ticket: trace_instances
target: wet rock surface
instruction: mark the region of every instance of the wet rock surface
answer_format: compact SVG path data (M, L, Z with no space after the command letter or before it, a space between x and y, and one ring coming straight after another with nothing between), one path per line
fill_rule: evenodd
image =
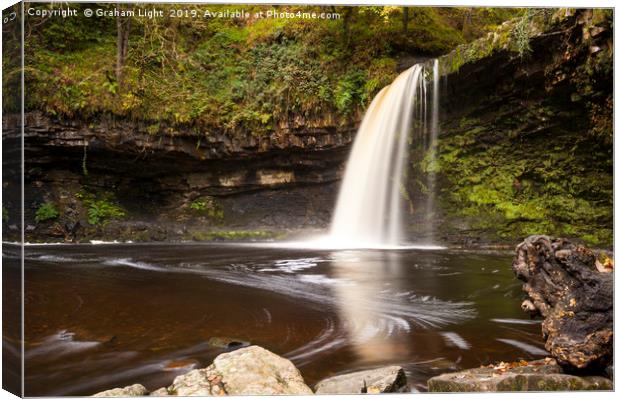
M235 338L227 337L212 337L208 340L208 344L213 347L233 350L238 349L244 347L250 346L250 343L244 340Z
M128 386L121 388L117 388L103 391L91 396L98 397L122 397L143 396L148 394L148 390L144 386L140 384L133 384L135 385Z
M529 313L539 313L543 317L542 330L545 347L558 362L562 366L569 370L602 370L610 364L613 354L613 274L608 266L614 264L605 253L598 253L564 239L545 236L531 236L517 246L517 253L512 268L518 278L524 282L523 289L527 296L522 307Z
M555 360L548 358L546 359L527 362L523 361L515 364L508 364L504 363L440 375L432 378L428 382L428 388L430 392L490 392L513 391L561 391L584 390L613 390L613 384L611 380L600 376L590 376L584 377L565 374Z
M403 369L399 366L390 366L369 370L367 370L335 376L323 380L316 384L315 391L318 394L350 394L373 393L404 392L407 390L407 380Z

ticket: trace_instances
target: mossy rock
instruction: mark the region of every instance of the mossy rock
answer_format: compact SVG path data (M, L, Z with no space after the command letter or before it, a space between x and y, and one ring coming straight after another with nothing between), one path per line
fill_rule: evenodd
M487 366L474 369L469 369L454 373L442 374L430 379L427 384L430 392L476 392L561 391L590 390L613 390L613 381L600 376L578 376L565 374L553 359L544 359L535 361L518 363L524 366L501 363L495 366Z

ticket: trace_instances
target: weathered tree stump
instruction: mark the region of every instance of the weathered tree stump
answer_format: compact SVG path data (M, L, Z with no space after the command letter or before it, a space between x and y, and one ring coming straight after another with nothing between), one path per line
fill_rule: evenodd
M543 318L542 331L546 348L562 367L569 370L602 370L612 361L613 342L613 261L603 252L595 252L583 246L576 245L564 239L538 235L529 237L517 246L513 269L519 279L524 281L523 289L528 295L521 307L530 314L538 312Z

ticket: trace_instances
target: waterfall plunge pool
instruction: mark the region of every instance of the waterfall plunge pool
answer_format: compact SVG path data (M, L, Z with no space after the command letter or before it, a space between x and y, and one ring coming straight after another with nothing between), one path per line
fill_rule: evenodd
M208 343L212 337L229 337L237 341L260 345L295 362L309 386L333 374L393 364L403 365L413 389L424 390L426 380L433 375L492 362L544 357L539 322L529 320L519 307L522 289L510 270L511 253L402 248L397 251L374 249L337 250L248 244L187 244L151 244L28 246L25 250L25 366L27 395L88 395L109 388L142 382L149 390L169 385L175 376L195 367L205 367L224 349ZM5 287L17 295L20 247L4 244Z

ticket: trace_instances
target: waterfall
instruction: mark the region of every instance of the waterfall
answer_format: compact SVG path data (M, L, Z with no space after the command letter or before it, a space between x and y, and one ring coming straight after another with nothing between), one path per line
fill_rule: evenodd
M439 87L439 63L436 58L433 62L433 75L432 106L431 117L430 140L428 147L430 154L429 163L433 165L436 161L436 143L438 135ZM433 220L435 208L435 193L436 175L434 167L429 170L427 177L427 182L428 194L426 208L426 221L429 228L430 235L429 239L431 243L434 239L434 227Z
M417 64L402 73L388 86L382 89L372 101L361 123L348 160L335 211L332 221L329 239L333 245L344 247L365 247L395 246L403 244L402 211L402 200L405 190L402 180L409 153L409 138L413 128L415 132L413 139L423 139L423 146L427 149L434 145L437 136L438 74L438 64L435 60L433 67L433 84L432 91L427 89L425 65ZM428 92L432 92L430 123L430 130L427 121L429 111L427 101ZM434 189L434 177L429 174L427 184ZM428 200L426 212L430 214L428 207L433 205L432 193Z

